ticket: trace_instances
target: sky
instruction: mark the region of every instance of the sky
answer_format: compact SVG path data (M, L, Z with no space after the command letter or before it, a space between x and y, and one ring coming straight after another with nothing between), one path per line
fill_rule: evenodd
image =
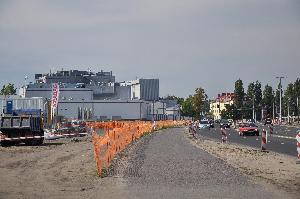
M243 80L245 89L250 82L258 80L264 85L268 84L274 86L278 84L277 76L283 76L287 78L282 81L284 86L300 77L300 0L186 0L182 1L174 0L100 0L96 1L62 0L25 0L0 0L0 86L11 82L19 86L23 85L25 76L29 77L29 81L33 81L35 73L46 73L50 71L79 69L77 70L112 71L118 81L131 80L137 78L160 78L160 96L173 95L184 97L194 93L195 88L202 87L211 99L221 92L232 92L234 88L234 82L239 78Z

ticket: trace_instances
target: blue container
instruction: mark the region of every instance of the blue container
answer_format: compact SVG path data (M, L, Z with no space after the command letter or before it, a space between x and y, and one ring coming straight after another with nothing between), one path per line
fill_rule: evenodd
M7 100L6 103L6 112L4 113L8 114L12 114L13 112L13 100Z

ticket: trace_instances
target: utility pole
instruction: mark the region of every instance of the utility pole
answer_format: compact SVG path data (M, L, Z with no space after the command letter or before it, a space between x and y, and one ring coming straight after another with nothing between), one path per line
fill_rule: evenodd
M297 108L298 120L298 124L299 122L299 97L297 97Z
M288 125L290 122L290 97L288 100Z
M273 121L275 118L275 102L273 100Z
M279 118L279 122L281 125L282 117L282 79L286 77L279 76L281 77L277 77L275 78L279 79L280 94L280 109Z
M254 92L253 94L253 98L252 96L253 104L252 108L253 120L257 121L255 119L255 112L254 108L255 110L254 103Z
M221 119L221 114L220 101L220 97L219 99L219 119Z
M152 122L154 122L155 121L154 116L154 103L155 101L153 99L152 106Z

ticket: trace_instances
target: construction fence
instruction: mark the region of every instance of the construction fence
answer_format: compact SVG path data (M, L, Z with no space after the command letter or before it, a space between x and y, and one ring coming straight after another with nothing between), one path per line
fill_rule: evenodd
M113 159L116 154L125 149L127 145L139 138L143 135L161 129L185 125L185 121L172 121L168 120L166 121L157 121L153 123L149 121L138 121L100 122L88 122L87 124L92 130L92 141L94 149L94 153L98 175L103 177L103 174L108 168L112 159Z

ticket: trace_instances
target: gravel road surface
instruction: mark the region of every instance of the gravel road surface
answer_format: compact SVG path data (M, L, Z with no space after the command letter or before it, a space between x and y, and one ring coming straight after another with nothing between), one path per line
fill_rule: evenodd
M142 139L129 148L117 162L115 166L115 176L120 179L123 186L127 191L124 193L123 198L281 198L286 196L281 195L274 190L267 190L263 187L256 184L248 179L238 171L221 160L194 146L185 138L183 129L170 129L159 132Z
M63 139L56 141L52 141L38 147L18 146L0 149L0 198L94 198L202 198L284 198L290 198L286 193L254 183L236 169L201 149L191 144L182 128L164 130L144 137L132 144L114 160L113 169L108 177L100 178L96 176L95 165L90 137L75 139Z

